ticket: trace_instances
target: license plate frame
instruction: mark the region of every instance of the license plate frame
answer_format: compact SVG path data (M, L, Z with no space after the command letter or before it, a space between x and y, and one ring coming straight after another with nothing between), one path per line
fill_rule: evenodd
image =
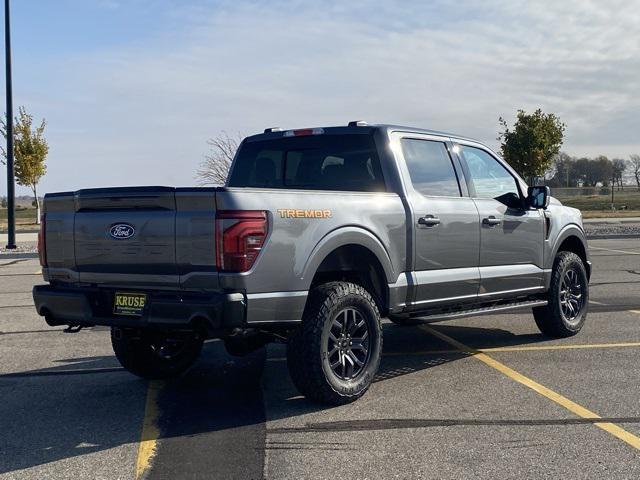
M113 299L113 315L122 315L139 317L142 316L144 309L147 303L147 294L139 292L115 291Z

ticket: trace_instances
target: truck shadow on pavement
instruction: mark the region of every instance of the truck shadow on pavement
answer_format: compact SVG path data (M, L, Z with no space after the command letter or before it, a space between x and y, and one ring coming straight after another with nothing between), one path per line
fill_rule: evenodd
M0 439L0 474L108 449L136 441L140 431L141 413L144 409L146 383L129 376L120 368L114 357L99 356L61 361L59 366L31 371L0 375L0 416L2 427ZM41 478L52 477L56 475L41 475Z
M55 359L52 367L0 375L0 427L0 475L28 468L98 452L105 452L106 457L97 461L120 463L124 460L131 462L131 478L144 420L148 382L127 373L113 356L90 356L91 357ZM206 343L201 359L187 374L179 378L162 382L157 402L161 435L158 458L153 468L166 472L181 464L180 455L186 455L190 462L197 453L208 459L192 467L201 473L206 464L215 464L216 472L223 472L225 464L237 471L243 464L252 474L262 467L262 458L255 445L264 446L264 412L261 390L261 378L266 353L264 349L242 358L228 356L220 342ZM57 472L80 470L82 479L89 472L75 461L55 467ZM52 478L57 476L46 470L40 477ZM131 447L125 451L108 451L126 445ZM184 468L172 478L178 478L185 473Z
M179 378L162 382L157 402L161 435L151 477L174 478L196 476L215 471L218 478L261 478L266 446L266 421L321 412L332 407L310 403L296 391L288 376L283 346L276 345L241 358L229 357L220 341L206 343L201 359L188 373ZM134 448L126 454L109 452L114 463L128 457L134 462L144 417L148 383L125 372L111 355L54 360L56 366L36 370L0 375L0 418L2 422L0 441L0 474L128 445ZM467 353L453 351L449 345L416 327L402 327L384 324L385 353L376 382L381 382L464 358ZM540 334L515 335L507 330L470 327L448 326L440 324L438 330L471 346L491 347L525 345L548 340ZM445 419L413 419L401 425L385 419L356 425L347 418L345 424L305 425L306 429L363 429L410 428L449 425L523 424L523 420ZM550 424L559 420L533 419L526 422ZM615 422L640 422L640 418L625 418ZM269 374L261 380L266 364Z

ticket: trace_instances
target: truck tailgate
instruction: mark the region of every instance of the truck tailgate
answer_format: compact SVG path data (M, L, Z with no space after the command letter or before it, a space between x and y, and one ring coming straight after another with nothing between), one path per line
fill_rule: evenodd
M126 187L82 190L68 194L73 197L62 201L59 194L45 202L47 255L52 279L58 266L72 272L70 279L83 284L97 284L117 287L160 288L176 288L184 285L208 289L217 287L217 273L215 269L215 189L179 189L168 187ZM63 248L70 241L73 245L73 255Z
M75 259L80 282L93 283L140 283L154 285L178 286L179 280L175 252L175 192L172 188L152 189L116 189L79 191L76 197L76 209L74 229Z

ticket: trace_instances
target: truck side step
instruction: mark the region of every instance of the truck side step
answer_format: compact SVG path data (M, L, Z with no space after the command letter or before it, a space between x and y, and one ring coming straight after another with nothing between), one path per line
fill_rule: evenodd
M492 313L507 310L522 308L527 308L547 305L548 301L540 299L528 299L528 300L506 303L495 304L462 310L443 312L421 314L417 314L415 320L422 319L432 321L437 321Z

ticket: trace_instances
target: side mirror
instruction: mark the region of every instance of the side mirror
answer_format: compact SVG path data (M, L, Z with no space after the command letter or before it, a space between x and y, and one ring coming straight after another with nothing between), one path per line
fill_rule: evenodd
M547 186L533 186L528 188L528 193L527 202L530 207L537 209L546 209L549 204L551 194L550 193L550 188Z
M494 198L498 201L505 205L510 209L519 210L523 210L523 202L520 195L516 194L512 192L509 192Z

